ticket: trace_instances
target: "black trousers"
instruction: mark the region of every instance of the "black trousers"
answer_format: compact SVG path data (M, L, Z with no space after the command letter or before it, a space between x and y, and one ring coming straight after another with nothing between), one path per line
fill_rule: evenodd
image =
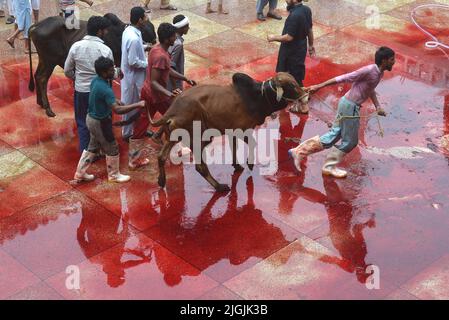
M291 74L302 88L303 86L303 79L304 81L306 71L305 66L305 61L307 54L307 44L295 50L290 49L286 48L281 45L279 53L277 65L276 72L287 72Z

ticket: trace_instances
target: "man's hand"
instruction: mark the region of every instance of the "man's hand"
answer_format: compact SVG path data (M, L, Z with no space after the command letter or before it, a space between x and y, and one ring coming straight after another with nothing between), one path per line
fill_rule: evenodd
M267 40L268 42L272 42L276 41L276 36L274 35L267 35Z
M312 85L312 86L305 88L305 91L311 94L315 93L321 89L322 87L319 85Z
M380 108L377 109L377 113L379 116L383 116L386 117L387 115L384 109Z
M182 90L178 89L174 89L172 92L172 97L176 97L178 95L182 93Z
M124 103L121 101L117 99L116 100L116 104L119 106L124 106Z
M189 85L194 86L198 85L197 84L197 82L196 81L187 79L186 81Z
M311 58L312 56L312 58L316 56L316 51L314 46L310 46L312 47L309 47L309 54Z
M138 107L141 108L145 108L146 106L146 102L143 100L142 100L138 103Z
M144 44L144 51L148 52L149 51L153 48L153 45L148 43L146 44Z

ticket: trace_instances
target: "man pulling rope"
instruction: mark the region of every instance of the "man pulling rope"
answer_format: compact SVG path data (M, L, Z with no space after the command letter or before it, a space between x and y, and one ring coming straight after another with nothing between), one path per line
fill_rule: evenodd
M324 87L335 84L348 82L353 83L352 87L340 101L336 118L332 127L327 133L321 136L316 136L305 141L295 148L289 150L289 155L293 158L295 166L301 172L301 161L309 155L323 150L328 148L332 148L322 169L323 174L332 176L338 178L343 178L347 176L347 172L336 167L342 161L343 157L357 146L358 142L358 134L360 123L360 105L370 98L376 107L377 115L386 116L385 112L380 106L375 90L383 76L385 70L391 71L395 62L395 53L392 49L385 47L380 47L375 54L375 64L369 65L351 73L343 75L306 89L310 93L316 92ZM339 140L341 140L341 144L335 145ZM383 133L380 126L381 134Z

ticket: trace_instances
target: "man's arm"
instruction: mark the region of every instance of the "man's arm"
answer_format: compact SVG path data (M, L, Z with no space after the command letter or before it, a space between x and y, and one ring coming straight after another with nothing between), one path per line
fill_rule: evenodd
M333 78L331 79L326 81L320 84L311 86L305 89L310 93L312 93L316 92L325 87L333 85L338 83L337 80L337 78Z
M169 97L172 97L176 95L165 88L160 84L161 78L161 72L159 69L153 68L152 67L151 74L151 89L155 91L165 95Z
M172 68L170 68L170 78L173 79L178 79L186 82L193 86L197 85L196 84L196 82L192 80L189 80L189 79Z
M130 46L128 52L128 64L132 67L140 69L143 68L147 68L148 64L148 59L142 60L139 57L140 46L142 45L138 40L134 40L130 42Z
M313 57L316 55L314 44L314 35L313 28L310 28L308 35L309 53L310 56Z
M179 61L180 55L181 55L183 46L177 43L173 46L173 49L171 53L171 65L176 71L177 69L177 62Z
M317 91L327 86L328 86L340 83L352 83L364 77L369 71L369 66L367 66L359 69L353 72L345 74L329 80L320 84L312 86L308 88L308 91L312 93Z
M372 95L370 97L375 107L378 114L378 115L385 116L386 116L386 114L385 110L382 109L376 93L375 90Z
M75 80L75 62L73 56L73 50L70 50L64 65L64 73L66 77L71 79L74 80Z
M124 114L132 111L136 109L146 108L145 107L145 101L140 101L140 102L129 105L124 106L121 102L117 101L114 103L113 103L111 107L114 112L118 114Z
M268 42L278 42L285 43L290 42L294 39L293 36L289 35L290 34L286 34L284 35L268 35L267 38Z

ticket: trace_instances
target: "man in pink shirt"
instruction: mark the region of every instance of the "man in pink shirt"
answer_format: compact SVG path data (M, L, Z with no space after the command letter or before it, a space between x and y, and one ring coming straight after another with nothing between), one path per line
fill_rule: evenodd
M375 90L383 76L385 70L391 71L395 62L395 53L392 49L385 47L380 47L375 54L375 64L369 65L351 73L343 75L306 89L311 93L315 92L327 86L340 83L352 83L352 87L339 102L337 115L333 125L329 132L321 136L316 136L305 141L295 148L289 150L288 153L293 158L295 166L301 172L301 161L311 154L321 151L325 149L332 148L326 159L325 163L322 169L322 174L332 176L338 178L343 178L347 176L347 171L335 167L342 161L343 157L357 146L358 142L358 134L360 123L360 105L370 98L375 106L378 114L382 116L386 116L385 111L381 109ZM339 140L341 140L341 144L335 145Z

